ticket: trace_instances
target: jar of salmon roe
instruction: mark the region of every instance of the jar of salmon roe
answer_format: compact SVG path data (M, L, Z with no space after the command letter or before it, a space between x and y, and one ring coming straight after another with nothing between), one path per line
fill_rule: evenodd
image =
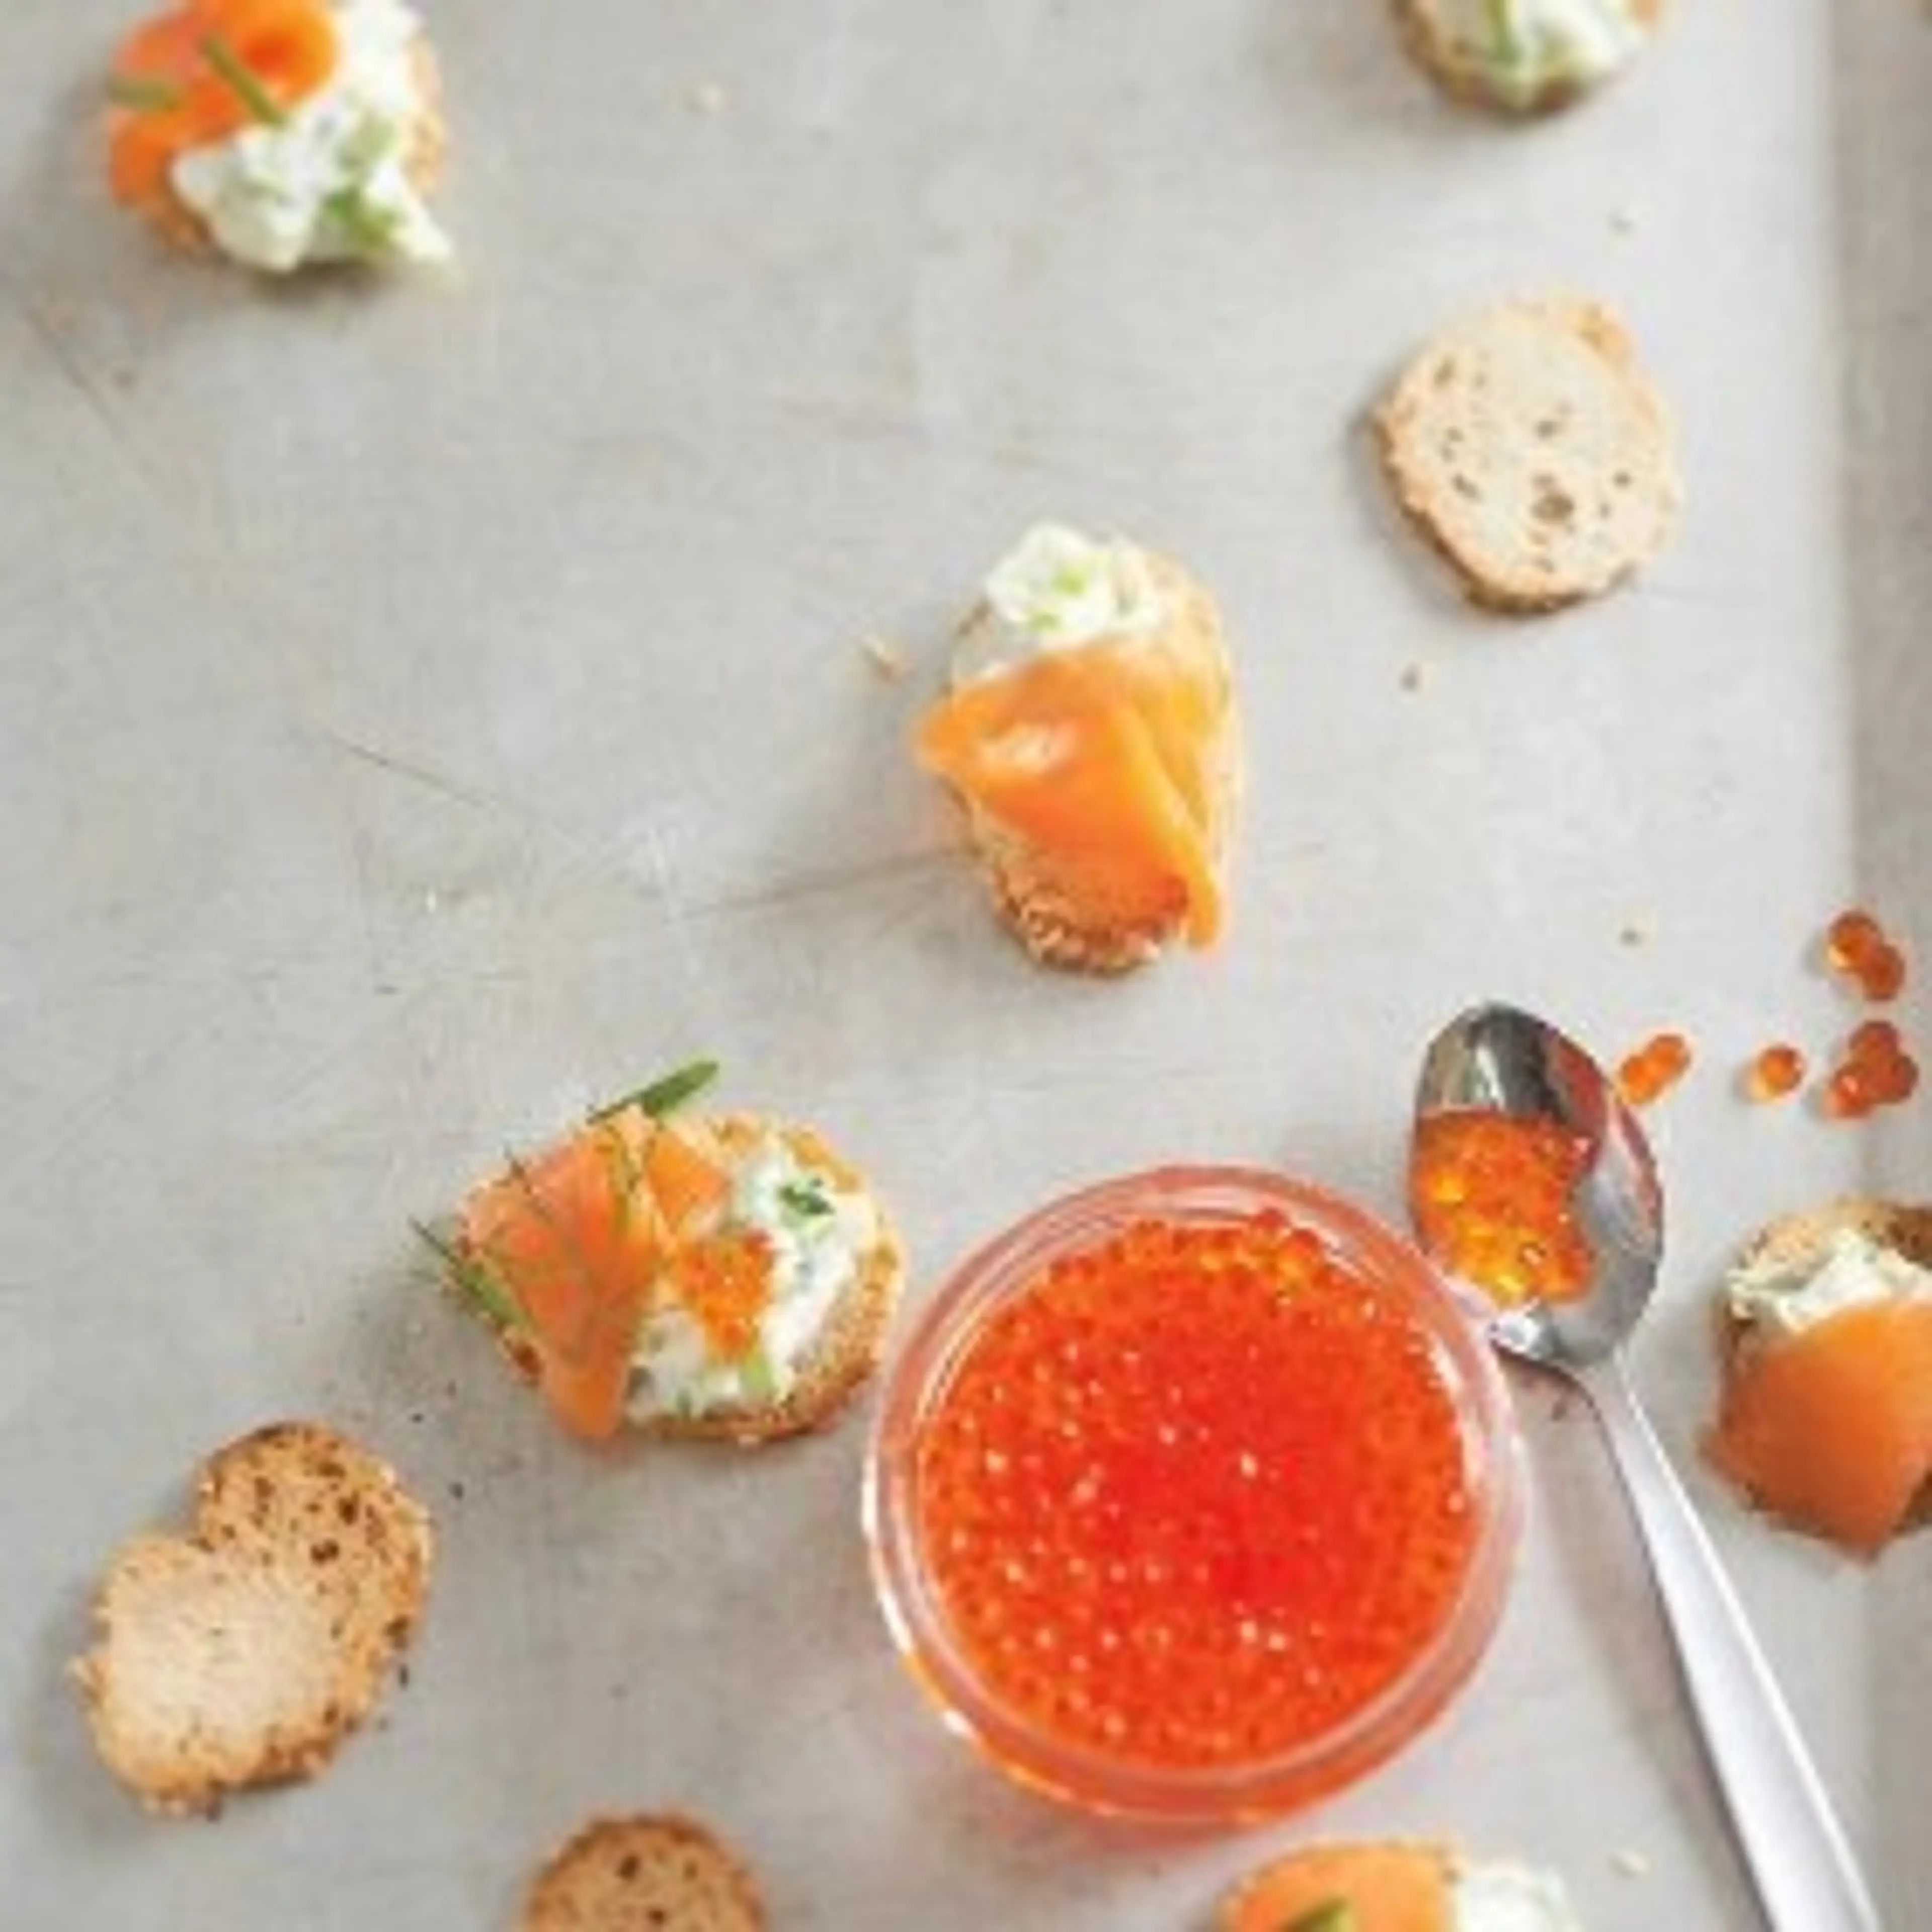
M1518 1449L1506 1390L1488 1343L1421 1256L1400 1237L1341 1199L1268 1172L1197 1167L1160 1170L1094 1186L1038 1211L970 1258L931 1303L890 1371L866 1470L865 1520L876 1586L895 1644L946 1725L1019 1782L1091 1810L1171 1823L1230 1824L1274 1816L1353 1781L1410 1742L1464 1682L1486 1646L1502 1609L1522 1510Z

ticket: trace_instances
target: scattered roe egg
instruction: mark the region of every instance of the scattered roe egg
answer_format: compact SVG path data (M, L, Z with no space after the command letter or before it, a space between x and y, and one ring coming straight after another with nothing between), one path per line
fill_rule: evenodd
M1881 1004L1896 998L1904 987L1907 971L1904 955L1871 914L1856 908L1838 914L1826 928L1825 956L1832 970L1852 981L1864 998Z
M1342 1263L1315 1235L1269 1212L1216 1226L1144 1220L1084 1252L1055 1260L991 1316L967 1346L923 1426L913 1483L932 1578L954 1639L995 1697L1061 1743L1155 1768L1214 1768L1286 1752L1360 1709L1402 1675L1451 1616L1478 1534L1457 1404L1431 1336L1393 1292Z
M1766 1046L1754 1058L1745 1071L1744 1085L1746 1097L1755 1103L1768 1103L1790 1096L1802 1084L1808 1067L1805 1058L1800 1049L1781 1042Z
M1616 1075L1616 1084L1627 1103L1640 1108L1652 1103L1676 1084L1689 1069L1692 1057L1690 1043L1684 1034L1664 1031L1655 1035L1621 1062Z
M1898 1028L1887 1020L1866 1021L1854 1030L1846 1043L1843 1059L1830 1071L1820 1102L1828 1118L1842 1120L1860 1118L1883 1106L1899 1104L1911 1097L1918 1084L1919 1070L1915 1059L1904 1048Z
M1502 1306L1575 1298L1587 1288L1592 1272L1592 1252L1574 1216L1571 1196L1589 1161L1586 1141L1556 1120L1474 1110L1433 1115L1418 1130L1412 1188L1412 1211L1424 1247L1452 1274L1479 1287Z

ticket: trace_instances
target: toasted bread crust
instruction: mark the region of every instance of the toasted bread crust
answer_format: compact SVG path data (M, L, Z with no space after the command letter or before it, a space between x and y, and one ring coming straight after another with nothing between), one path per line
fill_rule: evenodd
M1451 325L1415 356L1373 418L1384 474L1405 518L1452 568L1471 602L1503 615L1549 614L1614 590L1652 560L1673 534L1682 496L1668 410L1637 363L1628 332L1601 306L1565 296L1502 303Z
M548 1862L532 1884L521 1919L522 1932L759 1932L766 1922L759 1889L749 1870L710 1830L686 1816L670 1814L594 1821L576 1834Z
M1392 0L1399 31L1409 56L1454 100L1512 118L1532 118L1550 115L1576 104L1615 76L1594 86L1552 81L1525 102L1500 94L1479 63L1471 60L1443 25L1436 0ZM1654 31L1663 16L1663 0L1633 0L1631 10L1641 26Z
M970 836L998 912L1028 952L1043 965L1100 976L1118 975L1151 961L1181 935L1188 910L1186 889L1179 880L1148 882L1124 877L1118 886L1096 876L1094 866L1084 858L1076 868L968 801L965 805ZM1161 646L1208 662L1226 694L1232 686L1228 657L1219 612L1204 588L1172 560L1148 551L1149 572L1171 615L1159 638ZM1212 862L1218 872L1222 866L1239 789L1239 740L1229 694L1216 754ZM991 619L985 604L970 613L962 632Z
M231 1791L315 1776L375 1707L392 1664L415 1629L428 1589L433 1544L428 1517L386 1462L321 1425L299 1422L262 1429L218 1450L200 1473L194 1522L187 1537L138 1535L116 1553L96 1599L97 1645L74 1666L97 1745L106 1766L149 1807L162 1813L212 1812Z
M1766 1263L1780 1268L1811 1267L1821 1263L1832 1239L1840 1232L1854 1232L1921 1267L1932 1268L1932 1208L1897 1204L1873 1197L1846 1196L1812 1209L1780 1216L1762 1228L1741 1250L1736 1266L1740 1269ZM1748 1343L1754 1325L1732 1315L1725 1296L1720 1293L1715 1305L1722 1365L1728 1374L1740 1349Z
M788 1394L770 1405L720 1409L700 1417L655 1416L631 1424L640 1435L664 1439L728 1440L748 1445L824 1426L830 1424L878 1368L903 1283L905 1261L901 1242L882 1205L873 1197L879 1237L860 1275L832 1310L820 1339ZM769 1133L777 1133L804 1166L828 1174L842 1191L871 1193L864 1178L812 1129L747 1113L716 1118L708 1124L728 1154L742 1154Z
M421 115L410 130L410 148L404 166L410 181L420 194L428 196L440 182L448 146L448 130L442 106L442 92L440 67L427 37L419 34L410 52L422 104ZM170 178L166 181L157 200L143 203L136 209L166 243L184 253L209 256L220 253L204 220L177 193Z

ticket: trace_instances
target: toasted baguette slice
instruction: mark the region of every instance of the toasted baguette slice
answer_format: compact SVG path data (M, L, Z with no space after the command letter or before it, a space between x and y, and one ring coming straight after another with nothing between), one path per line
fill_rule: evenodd
M1149 962L1183 935L1189 920L1186 886L1176 877L1152 877L1130 865L1111 866L1089 850L1070 854L1030 838L962 794L969 834L998 912L1030 954L1044 965L1102 976L1118 975ZM1229 656L1218 609L1204 588L1177 562L1147 551L1149 576L1168 614L1156 635L1113 647L1162 655L1193 676L1213 694L1218 723L1205 754L1208 772L1210 864L1217 877L1223 872L1240 783L1240 746L1232 697ZM983 602L970 612L962 628L962 639L1000 620Z
M1417 62L1453 98L1478 106L1518 116L1546 114L1570 106L1616 76L1608 73L1594 82L1554 78L1525 97L1505 86L1478 49L1472 49L1456 32L1453 20L1445 18L1442 0L1393 0L1405 45ZM1660 23L1663 10L1662 0L1631 0L1630 11L1639 27L1652 31Z
M1584 300L1550 298L1508 302L1479 312L1440 334L1413 361L1376 416L1384 469L1399 505L1417 528L1457 572L1471 600L1502 613L1548 612L1610 591L1660 552L1675 530L1682 496L1670 423L1661 398L1637 365L1628 334L1605 310Z
M722 1408L700 1416L653 1415L632 1425L644 1436L666 1438L728 1440L750 1444L828 1425L878 1366L905 1272L903 1248L887 1214L860 1173L810 1128L742 1114L715 1118L707 1124L724 1152L741 1158L768 1134L775 1133L786 1142L803 1166L827 1174L842 1191L866 1193L872 1202L878 1238L855 1279L835 1305L795 1381L782 1396L769 1403Z
M110 1566L97 1602L98 1642L75 1666L98 1748L110 1770L153 1809L166 1813L211 1812L234 1790L314 1776L376 1705L386 1676L421 1616L432 1559L429 1520L386 1463L346 1438L314 1424L285 1424L257 1432L216 1453L202 1471L195 1521L187 1538L140 1535L124 1546Z
M557 1852L538 1875L526 1900L521 1923L523 1932L758 1932L766 1922L758 1889L748 1870L710 1831L687 1817L665 1814L596 1821L586 1827Z

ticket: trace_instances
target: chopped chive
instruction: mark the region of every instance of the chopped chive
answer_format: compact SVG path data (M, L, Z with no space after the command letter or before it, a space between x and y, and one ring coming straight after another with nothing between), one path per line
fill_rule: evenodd
M766 1405L776 1399L778 1391L776 1374L764 1344L758 1343L736 1366L743 1395L752 1402Z
M1358 1921L1352 1905L1346 1898L1339 1897L1324 1901L1294 1917L1280 1928L1280 1932L1357 1932Z
M438 1236L424 1224L412 1220L411 1228L445 1264L453 1282L476 1304L482 1315L500 1328L514 1329L528 1328L527 1318L502 1287L495 1281L487 1270Z
M1514 16L1511 0L1487 0L1486 10L1492 48L1498 58L1513 64L1520 61L1522 55Z
M779 1200L784 1206L801 1217L815 1218L830 1216L836 1211L816 1181L785 1183L778 1190Z
M159 77L116 73L110 76L106 86L110 100L116 105L140 112L167 112L180 107L186 100L185 92L179 86Z
M203 36L200 44L200 51L217 75L230 87L256 121L271 128L286 125L286 115L260 78L242 60L227 39L219 32L212 32Z
M1284 1924L1280 1932L1355 1932L1359 1922L1352 1905L1346 1898L1339 1897L1323 1902L1299 1914Z
M712 1083L718 1076L720 1065L716 1060L696 1060L624 1097L593 1111L590 1118L592 1122L604 1120L634 1107L652 1118L660 1118L675 1109Z

